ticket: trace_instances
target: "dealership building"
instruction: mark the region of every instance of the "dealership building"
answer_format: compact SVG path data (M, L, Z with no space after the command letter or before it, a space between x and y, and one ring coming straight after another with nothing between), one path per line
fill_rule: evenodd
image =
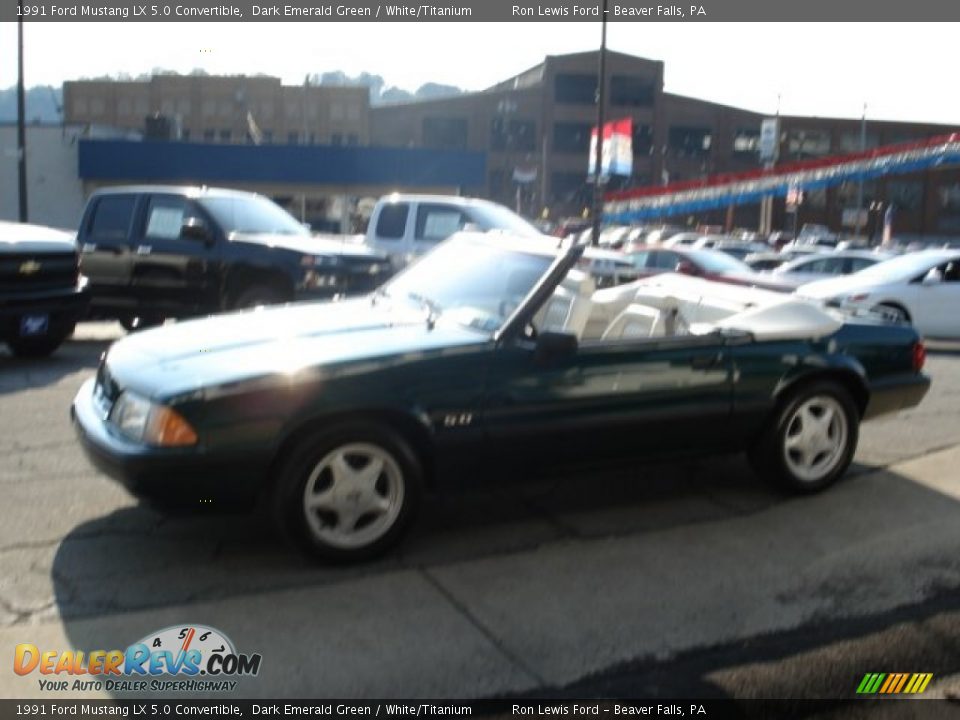
M367 88L308 85L287 86L271 77L156 76L144 81L77 81L64 83L62 142L39 151L28 137L28 168L60 147L72 161L53 163L47 157L45 183L58 187L72 182L78 189L65 197L82 197L99 186L124 182L191 182L253 189L271 195L309 222L345 226L346 210L358 200L396 190L481 195L514 207L529 217L579 215L589 206L592 187L586 180L591 131L596 119L597 52L545 57L543 62L484 91L434 99L371 106ZM611 188L621 189L695 180L712 175L758 169L761 113L664 92L664 63L608 51L605 94L607 120L632 119L632 174L611 179ZM918 173L873 179L862 183L863 207L877 211L894 204L897 234L929 238L960 236L960 168L954 165ZM866 120L865 133L860 119L780 117L779 164L832 156L955 132L955 126ZM850 182L805 193L796 220L840 228L857 202L861 184ZM757 227L760 207L747 204L729 215L723 210L679 222L730 222L743 227ZM34 220L44 222L45 206L66 196L60 192L32 202ZM774 203L774 228L792 223L781 197ZM75 176L51 181L49 168L73 163ZM4 152L5 177L15 164ZM32 179L30 193L46 193ZM6 200L0 208L3 217L11 217Z

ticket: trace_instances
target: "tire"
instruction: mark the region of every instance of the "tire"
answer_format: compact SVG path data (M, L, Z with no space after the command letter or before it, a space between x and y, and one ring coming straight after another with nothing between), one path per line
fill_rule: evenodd
M231 309L247 309L259 306L275 304L284 301L278 291L270 286L260 285L254 285L237 293L231 305Z
M126 331L130 333L161 325L165 322L166 318L162 315L155 313L146 313L142 315L124 315L117 319Z
M421 501L423 484L421 465L408 443L399 435L385 426L359 423L328 431L314 432L298 442L278 470L269 500L270 511L278 530L311 557L328 562L355 562L377 557L396 544L412 520Z
M59 327L56 332L41 338L13 338L6 341L12 353L17 357L30 358L38 358L50 356L74 331L76 323L72 323L66 327Z
M895 303L880 303L873 308L874 311L880 313L886 318L892 322L910 324L912 321L910 316L906 309Z
M786 491L798 494L808 494L822 491L838 480L849 467L857 447L860 415L848 391L835 382L821 381L805 385L793 392L779 405L773 421L750 453L751 463L763 479Z

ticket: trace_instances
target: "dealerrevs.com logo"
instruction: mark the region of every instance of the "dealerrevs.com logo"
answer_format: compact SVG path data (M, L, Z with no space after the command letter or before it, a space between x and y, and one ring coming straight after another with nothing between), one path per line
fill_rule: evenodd
M46 650L26 642L15 647L14 672L22 677L37 673L40 690L47 691L216 691L233 691L237 685L236 677L255 676L259 673L262 656L258 653L248 654L238 653L232 641L223 633L211 627L193 624L169 627L150 634L123 650Z

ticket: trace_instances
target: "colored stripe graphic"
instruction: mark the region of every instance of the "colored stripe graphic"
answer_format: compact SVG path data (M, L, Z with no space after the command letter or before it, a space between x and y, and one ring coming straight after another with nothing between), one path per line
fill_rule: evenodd
M916 694L924 692L932 678L932 673L867 673L863 677L856 690L856 694Z

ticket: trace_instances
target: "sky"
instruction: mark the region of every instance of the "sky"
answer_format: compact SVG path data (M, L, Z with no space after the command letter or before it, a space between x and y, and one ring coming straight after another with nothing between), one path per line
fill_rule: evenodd
M427 81L479 91L540 62L544 56L591 50L599 46L600 28L597 23L253 23L84 23L28 23L25 27L25 78L28 86L124 72L134 76L159 67L185 73L199 67L211 74L267 74L281 77L288 84L301 84L307 74L341 70L352 75L363 71L384 76L386 83L412 91ZM665 62L665 90L773 115L778 105L782 114L860 118L866 106L867 119L930 122L960 125L960 97L955 82L960 24L729 23L705 24L620 22L608 24L608 48ZM0 89L16 84L16 24L0 22Z

